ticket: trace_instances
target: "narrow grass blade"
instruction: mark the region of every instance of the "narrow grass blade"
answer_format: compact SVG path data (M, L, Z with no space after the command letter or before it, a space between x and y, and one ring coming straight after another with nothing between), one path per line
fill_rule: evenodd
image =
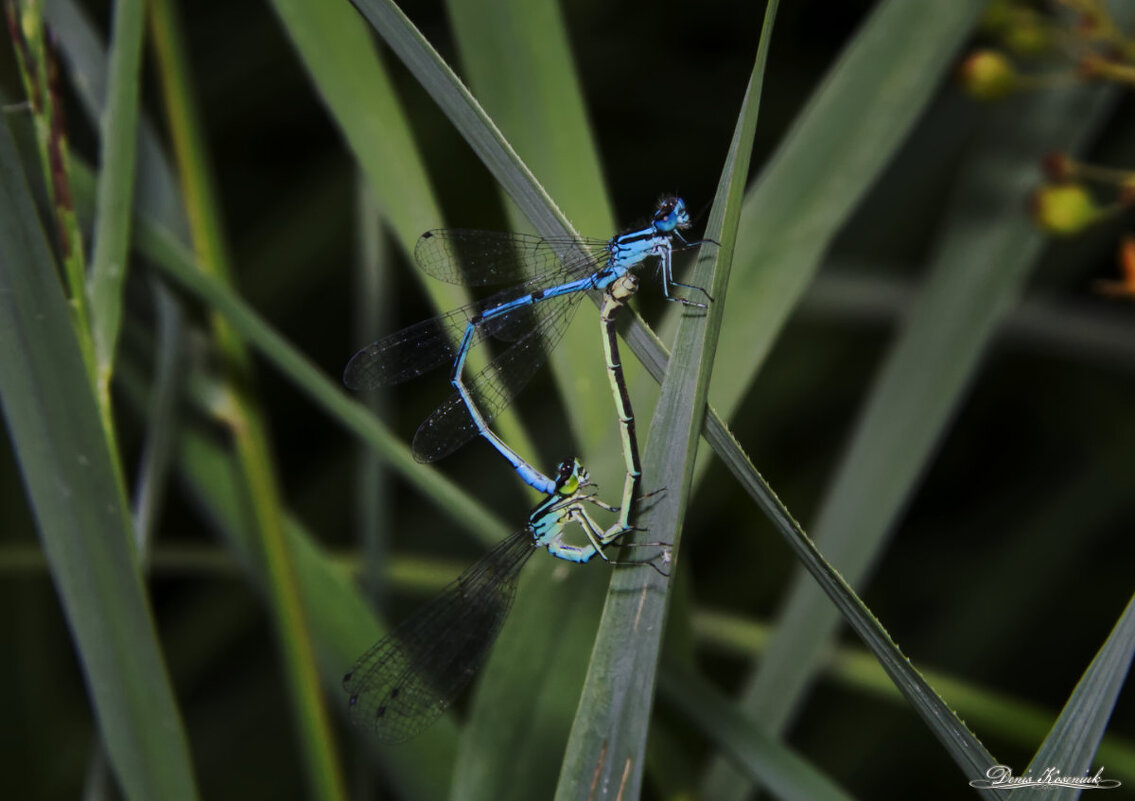
M157 281L152 281L151 288L158 328L152 399L147 415L146 435L135 485L133 517L136 541L144 563L148 560L149 546L153 537L153 527L160 513L168 481L178 417L180 393L183 375L182 348L184 344L184 321L180 306L170 289Z
M210 334L224 367L223 400L219 406L221 419L231 433L234 451L241 464L241 482L252 502L269 592L269 609L272 614L308 789L313 796L325 799L345 798L346 791L334 744L328 711L320 689L311 631L299 598L295 566L285 543L281 511L282 495L277 465L269 441L269 428L262 405L251 388L254 384L252 365L247 348L220 314L210 317ZM184 39L184 28L178 16L175 0L151 0L150 31L176 163L187 212L197 269L231 285L234 272L210 153L195 92Z
M297 570L302 602L316 638L317 654L327 698L342 719L346 715L346 700L341 686L344 669L386 633L385 627L379 624L352 576L332 560L311 535L292 518L285 519L286 542ZM258 546L247 503L238 487L239 468L231 456L220 450L209 438L190 431L182 439L179 462L190 483L192 494L199 498L230 545L260 586L267 580L259 568ZM375 750L391 780L408 798L443 799L449 783L449 767L453 762L456 743L456 726L443 719L410 743L388 753Z
M324 375L229 288L215 279L196 270L190 254L170 233L150 224L143 215L138 224L138 247L180 285L200 297L226 318L248 343L272 362L315 402L369 443L397 470L415 483L430 499L452 515L465 528L481 536L486 542L495 540L508 530L504 524L470 500L467 494L432 468L417 463L404 445L358 401L351 398L333 381Z
M284 512L285 541L297 570L301 601L312 626L323 685L334 709L345 718L346 704L342 689L343 668L386 633L345 564L329 555L303 526ZM263 592L268 579L264 570L253 505L241 479L241 467L236 457L207 432L188 422L179 431L176 452L177 468L192 499L253 585ZM452 722L441 721L418 739L385 759L387 776L410 798L443 799L455 751L456 729ZM151 404L140 370L126 358L118 373L127 403L139 410ZM215 390L190 393L200 417L209 417ZM216 577L216 564L209 571Z
M1075 779L1095 776L1098 769L1102 782L1110 778L1101 774L1105 766L1093 761L1130 669L1135 647L1135 596L1129 602L1107 640L1082 677L1053 728L1027 769L1027 773L1035 777L1043 776L1046 770L1057 769L1060 776ZM1064 801L1080 798L1081 789L1073 787L1056 788L1042 785L1013 792L1013 800L1036 801L1055 798ZM1135 782L1135 776L1123 776L1123 783ZM1091 784L1086 789L1096 789Z
M336 382L326 377L227 286L196 268L192 254L175 233L150 216L149 209L139 208L134 229L134 247L177 283L226 317L241 335L333 417L366 441L390 464L442 509L452 514L457 523L487 544L499 539L510 530L504 523L471 500L468 495L434 469L417 463L405 446L359 402L346 395ZM76 200L80 210L91 205L89 171L77 164Z
M472 90L513 148L581 232L603 238L617 231L600 168L600 159L589 123L561 12L555 0L482 0L478 2L449 1L447 7L459 49L461 65ZM597 349L594 315L579 314L550 358L559 385L570 402L565 406L580 453L593 473L600 469L594 454L603 452L614 428L602 365L594 355ZM510 203L512 228L522 231L528 224Z
M726 315L722 336L725 342L746 342L730 362L728 351L715 374L711 395L727 420L732 415L840 228L897 152L935 92L986 2L978 0L928 4L919 0L887 0L877 5L806 105L751 189L743 207L730 302L746 313Z
M679 709L702 733L728 755L729 762L745 774L752 784L765 788L784 801L849 801L850 797L836 783L783 743L768 734L758 725L739 714L734 704L701 678L668 662L659 675L659 687L668 702Z
M128 799L193 799L197 795L185 736L159 648L133 545L126 504L75 338L48 249L7 128L0 125L0 337L9 349L0 363L0 398L56 586L74 636L103 739L118 780Z
M187 72L170 3L153 3L151 21L168 104L174 123L170 129L181 151L182 185L187 196L194 199L193 230L199 251L209 254L202 262L224 274L227 270L208 168L202 153L201 138L190 109ZM320 703L313 659L309 657L302 618L294 614L297 604L285 600L274 607L286 621L280 628L282 640L287 647L289 672L296 698L301 732L307 735L303 749L312 783L321 797L339 797L339 775L331 749L331 738ZM269 456L256 410L243 403L247 397L235 392L232 408L236 441L248 467L246 479L258 488L259 510L267 545L263 552L277 567L286 556L281 547ZM106 95L102 47L88 21L74 5L63 0L53 0L50 11L59 28L88 113L93 117L101 116ZM161 217L166 230L176 230L179 236L188 228L167 162L144 125L139 138L139 153L144 162L139 193L140 207ZM247 364L238 344L218 325L217 333L230 365ZM281 597L290 593L287 564L276 571ZM125 133L133 134L133 124Z
M378 340L392 318L395 305L390 291L392 262L388 238L379 224L380 211L377 200L360 173L356 183L357 256L355 284L359 298L354 327L359 343ZM373 601L380 602L385 595L387 577L385 567L390 555L389 543L392 503L395 498L385 467L378 455L363 444L358 448L357 483L355 497L357 538L362 551L365 568L363 572L366 589ZM387 419L383 412L387 405L380 395L362 398L376 419Z
M639 523L649 532L649 539L672 543L673 554L677 554L705 408L705 399L728 285L731 259L760 100L760 93L777 5L774 1L767 8L760 43L708 224L707 235L721 244L703 250L694 269L692 284L709 288L715 300L703 314L691 313L681 321L670 366L651 424L643 461L645 486L665 489L641 516ZM619 570L614 575L557 788L556 799L638 798L642 787L645 749L658 659L666 611L667 580L645 568Z
M458 45L461 65L481 104L542 186L559 201L565 211L584 233L613 231L615 224L600 168L600 160L567 37L567 29L559 6L551 0L483 0L474 4L451 0L446 3Z
M274 0L273 4L314 83L362 169L387 221L404 253L409 257L420 234L443 223L423 161L412 136L409 123L365 25L345 2L314 3L303 0ZM462 286L432 280L416 269L412 271L439 313L468 303L470 297ZM493 421L497 432L522 453L534 453L533 445L513 411L507 410ZM472 351L467 365L472 375L488 362L483 348Z
M60 54L69 67L74 87L87 117L95 125L107 109L108 56L105 44L100 41L98 31L82 9L72 0L44 0L45 14L60 45ZM188 236L187 224L173 171L164 153L151 123L143 117L138 124L136 154L138 165L136 176L136 204L180 236Z
M986 738L1008 743L1024 751L1034 749L1050 729L1054 715L1051 710L985 686L980 686L940 671L923 670L922 675L969 726L978 731ZM872 654L860 648L840 647L824 661L824 679L851 692L894 705L905 704L902 694ZM728 613L702 609L695 612L693 627L705 649L740 656L759 657L767 648L772 632L768 625L736 617ZM1110 733L1101 740L1096 763L1107 766L1109 773L1135 777L1135 742L1114 733Z
M100 138L101 156L93 254L88 279L99 388L105 403L109 404L109 385L112 374L115 350L122 324L123 296L127 271L136 164L136 132L139 115L139 104L144 2L140 0L121 0L115 4L113 19L113 48L110 53L107 105L101 120Z
M76 331L78 343L93 386L98 385L95 349L87 284L87 253L71 197L69 153L70 145L64 118L66 106L59 86L56 56L50 44L42 7L36 4L20 4L12 0L6 0L4 9L19 73L22 79L38 148L38 171L42 176L44 189L53 213L55 233L61 261L63 278L67 286L72 323ZM109 442L113 438L113 429L108 408L100 397L100 410Z
M951 755L966 776L979 777L996 762L973 733L969 731L949 705L939 696L914 667L851 587L822 555L751 463L737 464L734 454L740 447L726 449L726 464L748 493L752 496L784 538L800 562L850 627L858 635L912 706ZM995 791L983 791L987 798L1001 797Z
M421 232L440 225L441 215L424 166L392 84L366 28L346 3L312 3L301 0L272 0L273 7L297 49L298 54L362 170L404 252L410 254ZM460 288L431 281L427 290L439 308L450 309L468 300Z
M567 223L565 218L477 101L425 38L391 0L351 0L353 4L378 32L455 126L542 236L567 236L575 233Z
M961 180L952 215L945 221L928 282L880 375L814 528L817 545L850 584L861 583L915 486L977 368L986 343L1007 310L1012 307L1044 241L1021 210L1041 154L1056 146L1073 146L1103 110L1098 92L1075 90L1023 98L1022 105L1006 109L1005 125L976 155ZM746 697L746 708L779 731L785 725L838 621L838 615L809 579L798 577L769 650ZM987 180L993 170L1002 178L994 185Z
M530 175L473 98L396 7L380 0L354 0L355 4L374 25L432 95L544 236L565 233L564 223ZM848 587L837 579L814 550L808 557L815 574L824 576L828 593L840 600L842 612L855 620L854 625L903 683L920 714L942 723L939 734L963 766L986 768L992 761L974 738L950 713L947 707L920 680L861 603L855 603ZM712 409L706 424L707 439L765 512L803 557L811 546L800 529L756 471ZM635 352L658 380L666 373L668 358L658 341L641 325L631 327L627 339ZM930 89L919 84L930 74L939 74L949 53L936 48L935 73L920 72L915 82L926 97ZM976 5L962 7L964 25L955 20L946 30L956 30L959 37L978 10ZM906 14L912 14L913 4L899 6ZM576 760L575 768L595 767ZM855 110L856 117L863 111L858 105ZM919 15L919 26L926 19Z
M451 800L489 798L511 801L552 798L559 769L548 769L561 761L582 685L612 569L600 560L581 566L567 564L539 552L531 559L522 576L515 606L483 670L463 729L451 793Z

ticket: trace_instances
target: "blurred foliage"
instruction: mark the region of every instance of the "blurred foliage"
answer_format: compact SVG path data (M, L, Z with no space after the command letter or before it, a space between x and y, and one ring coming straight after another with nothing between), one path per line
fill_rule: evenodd
M1059 181L1037 161L1035 189L1048 180L1073 202L1076 235L1050 241L1032 265L1022 301L1006 313L898 515L861 595L915 664L1023 704L1041 720L1014 732L959 709L997 759L1022 771L1131 597L1135 559L1132 445L1135 441L1135 313L1130 292L1107 288L1132 270L1127 166L1135 165L1135 104L1122 89L1083 151L1067 155ZM358 168L277 17L263 4L199 0L181 8L187 50L240 292L285 338L332 378L361 343L355 332ZM995 105L1009 95L1002 77L979 105L946 80L904 145L828 248L821 270L777 339L755 386L729 418L731 428L789 509L809 530L856 431L859 412L927 277L927 265L972 148L1001 118ZM762 22L752 5L714 0L698 4L564 0L560 5L615 216L621 227L639 222L662 192L679 191L696 211L711 202ZM155 529L148 584L164 653L188 734L200 793L207 798L304 797L305 780L270 615L215 511L183 465L176 470ZM0 636L9 648L0 673L4 709L0 773L11 798L74 798L86 783L94 742L90 702L50 575L44 565L14 451L0 454ZM856 798L963 797L969 787L921 721L894 697L870 689L837 669L814 687L785 739ZM692 497L677 576L694 607L774 622L792 582L794 559L718 462L710 465ZM275 467L288 512L327 549L355 551L357 442L286 379L257 359L254 387L269 424ZM754 182L827 71L875 6L866 0L784 3L777 19L751 170ZM502 230L511 224L492 178L405 69L383 53L447 223ZM395 473L384 473L393 553L440 559L443 569L415 572L398 560L386 608L396 620L479 549ZM134 487L147 435L140 400L151 377L157 315L145 262L136 257L128 280L119 382L112 387L118 442L128 485ZM1014 59L1060 58L1068 27L1051 28L1079 4L998 3L973 41L984 48L993 36ZM200 447L227 448L227 438L208 414L216 367L200 305L190 302L184 352L190 396L180 417ZM473 443L439 468L506 522L520 521L530 503L483 443ZM713 753L667 708L646 787L663 798L689 783ZM573 448L563 399L542 374L517 404L544 466ZM433 313L406 258L390 247L386 332ZM396 389L386 399L384 415L405 442L447 389L441 375ZM751 663L732 637L694 625L703 670L722 688L738 689ZM1113 710L1106 774L1134 787L1135 710L1129 693ZM441 2L416 2L403 9L460 74L458 53ZM98 164L98 139L66 80L62 87L70 143L87 164ZM0 90L9 101L25 93L10 44L0 47ZM1118 197L1095 201L1070 186L1101 177L1087 165L1109 165ZM163 129L161 90L147 62L142 111ZM111 21L108 2L89 2L85 8L105 33ZM367 781L414 796L393 769ZM1051 200L1020 191L1021 220ZM587 644L594 622L574 623L569 642ZM639 307L653 320L661 304L644 290ZM748 343L722 340L719 348L744 353ZM16 129L24 112L9 108L5 119ZM554 784L558 764L540 766ZM361 757L349 775L365 773Z

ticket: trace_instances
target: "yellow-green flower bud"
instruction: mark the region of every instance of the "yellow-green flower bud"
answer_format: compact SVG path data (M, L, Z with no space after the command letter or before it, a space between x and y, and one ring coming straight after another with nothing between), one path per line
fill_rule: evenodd
M1079 233L1094 222L1100 217L1101 211L1085 187L1079 184L1046 185L1040 188L1032 196L1031 211L1036 224L1045 231L1056 236L1069 236Z
M999 100L1016 90L1019 84L1019 77L1011 61L1002 52L986 49L972 52L962 63L959 69L959 77L964 90L973 97L985 101Z

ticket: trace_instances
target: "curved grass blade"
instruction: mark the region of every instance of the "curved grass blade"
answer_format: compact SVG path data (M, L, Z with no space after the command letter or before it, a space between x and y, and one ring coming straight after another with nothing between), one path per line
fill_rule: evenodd
M704 680L688 671L667 662L659 676L659 688L671 704L679 708L687 718L722 750L726 752L731 763L748 778L751 784L765 788L784 801L849 801L852 797L841 789L835 782L783 743L766 732L756 723L743 717L731 700L718 693Z
M284 24L304 64L367 177L404 252L411 253L422 231L439 226L441 214L407 118L373 41L352 10L342 2L313 3L302 0L273 0L273 5ZM422 289L440 312L467 303L468 295L461 287L445 286L432 281L422 281ZM495 422L499 434L520 452L535 452L527 434L513 414L504 414ZM470 357L470 368L478 369L484 366L483 354L475 351Z
M1077 779L1095 775L1097 767L1102 775L1103 767L1093 761L1130 669L1135 648L1135 595L1128 603L1108 638L1082 677L1048 736L1025 772L1038 777L1051 768L1058 770L1061 776ZM1052 786L1038 786L1017 791L1012 796L1014 800L1036 801L1054 798L1071 801L1080 797L1080 788L1066 787L1055 790ZM1087 785L1087 790L1118 786L1115 779L1100 775L1101 781L1110 782L1105 785ZM1124 778L1130 783L1133 776Z
M876 6L799 115L745 198L731 293L735 306L749 313L727 315L723 332L724 341L748 343L734 364L723 360L712 384L712 398L726 420L734 413L834 239L856 207L893 158L930 101L986 3L980 0L928 4L917 0L887 0Z
M816 544L850 584L861 585L914 488L973 376L996 325L1017 298L1044 240L1020 209L1025 188L1032 180L1041 155L1060 143L1071 145L1089 131L1104 107L1095 91L1056 91L1021 99L1023 104L1006 110L1006 121L992 140L974 151L973 160L962 176L953 210L943 226L926 287L911 313L909 323L888 357L814 527ZM827 600L810 581L797 580L780 619L776 636L745 694L746 708L779 731L786 725L840 619ZM1003 178L994 186L986 179L994 171Z
M591 232L614 231L616 226L603 178L601 162L572 55L562 11L554 0L487 0L475 4L450 0L446 5L455 36L462 71L482 105L523 160L581 230ZM513 227L523 222L513 214ZM524 41L526 46L518 49L515 42Z
M344 2L313 3L302 0L274 0L271 4L281 19L315 85L367 177L404 252L410 253L422 231L438 226L441 216L424 164L391 82L370 36ZM427 284L423 287L438 308L452 308L467 299L462 291Z
M193 799L197 796L186 739L162 658L142 583L125 502L99 416L45 240L6 126L0 126L0 337L9 349L0 363L0 397L55 583L72 631L108 755L127 799Z
M97 210L95 222L94 249L88 276L88 288L91 299L91 319L97 364L99 390L107 405L116 347L121 327L134 194L144 3L140 0L129 0L116 3L113 19L113 48L110 53L107 102L99 137L101 149Z
M762 84L777 2L768 5L757 54L707 227L707 236L721 244L700 253L691 283L711 287L710 294L716 299L703 314L683 316L666 379L652 420L644 457L644 485L667 488L658 501L642 514L639 524L655 539L670 543L676 556L705 410L711 367L727 293L732 252L755 131ZM628 570L614 575L564 762L556 799L635 798L641 793L646 739L666 607L667 583L656 575Z
M458 51L461 74L515 151L579 231L590 234L617 233L620 220L615 219L603 175L603 164L588 115L564 15L569 12L555 0L485 0L475 3L449 0L446 5ZM614 433L601 375L596 366L594 325L586 312L566 331L564 344L551 353L551 369L564 397L572 400L566 404L567 419L578 451L592 471L605 476L605 445ZM511 229L525 230L528 212L505 200ZM626 365L632 386L644 377L633 360ZM577 56L586 59L588 50L579 49Z
M291 516L285 516L286 540L297 568L305 608L313 624L322 676L329 696L341 699L342 668L385 633L356 582L353 570L320 546L315 537ZM179 472L199 509L227 544L229 550L257 586L263 585L260 550L249 501L240 481L240 468L234 455L205 428L184 424L179 433L176 455ZM384 759L388 778L405 797L441 801L446 795L449 768L455 759L456 727L449 721L441 720L397 753L397 759ZM119 376L126 401L139 411L148 405L141 369L134 368L129 357L124 358ZM197 413L204 419L213 413L211 393L193 393ZM223 560L230 569L232 560ZM345 712L345 704L336 708Z
M422 468L414 462L408 448L399 442L392 432L371 415L362 404L348 397L229 288L195 268L191 255L169 232L152 223L142 215L137 226L137 247L163 269L164 273L224 315L241 335L335 419L364 439L396 469L419 487L423 493L465 528L474 532L485 542L495 541L505 529L498 519L470 500L468 495L449 480L434 471Z

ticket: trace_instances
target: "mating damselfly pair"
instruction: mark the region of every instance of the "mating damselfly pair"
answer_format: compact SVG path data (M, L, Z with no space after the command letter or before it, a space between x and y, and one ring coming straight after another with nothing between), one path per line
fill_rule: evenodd
M433 230L422 235L414 251L419 269L440 280L474 286L511 282L515 285L452 311L405 328L356 352L343 372L346 386L360 390L402 382L448 363L454 392L418 429L413 441L414 456L421 462L441 458L480 434L504 457L523 480L545 496L531 512L524 526L491 550L436 597L365 653L344 677L352 717L387 742L411 738L443 712L483 664L512 603L520 570L537 547L568 561L583 563L597 556L609 562L604 550L634 528L629 519L639 495L641 469L633 413L618 351L616 315L639 287L633 270L652 258L657 259L664 298L699 309L707 305L672 292L678 286L712 299L704 289L674 280L672 253L703 243L687 241L680 232L691 226L684 200L669 196L660 202L648 226L606 240L548 239L523 234L465 230ZM528 382L563 335L581 299L589 291L604 292L600 315L607 372L618 417L626 474L620 506L608 505L595 497L587 470L575 459L563 460L551 478L523 459L489 427L492 420ZM469 351L490 336L509 344L470 380L463 375ZM666 576L658 562L669 564L669 548L662 543L645 543L661 549L657 556L631 564L647 564ZM617 514L617 520L605 529L596 524L587 509L592 506ZM577 526L588 544L572 545L563 538L569 526Z

